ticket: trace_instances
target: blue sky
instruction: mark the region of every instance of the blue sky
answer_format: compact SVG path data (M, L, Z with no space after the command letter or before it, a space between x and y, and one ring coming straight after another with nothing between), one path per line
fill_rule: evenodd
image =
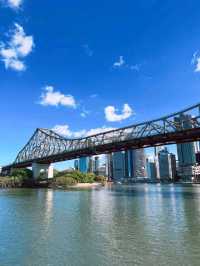
M62 1L0 0L0 93L1 97L0 110L0 166L13 161L18 151L26 142L37 127L54 128L70 137L87 134L108 128L115 128L158 117L178 110L200 101L200 20L199 16L200 6L199 1L167 1L156 0L98 1Z

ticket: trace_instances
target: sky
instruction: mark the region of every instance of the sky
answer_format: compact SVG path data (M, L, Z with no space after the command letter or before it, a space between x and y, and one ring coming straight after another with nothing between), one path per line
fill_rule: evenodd
M152 119L183 109L200 101L200 2L196 0L189 1L183 0L163 0L88 1L63 1L0 0L0 159L0 165L6 165L14 160L18 152L28 140L37 127L53 129L67 137L80 137L113 128L117 128Z

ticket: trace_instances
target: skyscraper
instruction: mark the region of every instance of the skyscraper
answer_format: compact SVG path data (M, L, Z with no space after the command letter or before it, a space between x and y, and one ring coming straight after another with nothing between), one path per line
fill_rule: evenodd
M135 149L137 150L133 150L133 175L135 178L142 177L147 177L146 166L146 161L144 149Z
M126 178L130 179L134 177L133 166L133 150L128 150L126 151L125 152L125 158L124 156L125 162L125 178Z
M193 164L194 166L196 162L195 151L195 147L194 143L184 143L180 144L177 144L177 150L179 170L179 174L183 180L191 180L193 173ZM192 128L191 117L191 115L181 115L180 117L176 117L174 121L178 124L176 125L182 125L182 126L184 129L188 129Z
M168 152L167 148L165 147L163 150L159 151L156 157L156 162L157 178L160 180L171 180L175 178L176 174L176 159L174 154Z
M147 173L147 177L152 181L156 181L157 179L156 167L156 163L153 161L149 159L147 159L146 162Z
M89 157L81 157L79 160L79 171L83 173L85 173L89 172Z
M112 166L113 164L112 168L113 168L112 170L113 174L112 178L115 180L123 180L125 177L125 153L123 152L114 152L112 156Z
M96 156L94 158L94 169L93 170L94 174L98 175L99 173L99 165L100 167L99 162L99 158L100 157Z
M108 180L112 180L113 178L113 164L112 157L112 153L108 154L106 156L106 164Z

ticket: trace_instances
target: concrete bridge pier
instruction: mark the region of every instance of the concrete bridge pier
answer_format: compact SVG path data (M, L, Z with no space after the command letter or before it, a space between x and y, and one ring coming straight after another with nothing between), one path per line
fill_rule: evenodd
M34 163L32 164L33 178L35 179L39 179L37 178L42 177L44 179L48 179L53 178L53 165L49 164L44 164Z

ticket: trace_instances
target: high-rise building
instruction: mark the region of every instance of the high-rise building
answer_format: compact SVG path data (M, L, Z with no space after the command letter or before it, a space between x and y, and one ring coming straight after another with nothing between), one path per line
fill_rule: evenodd
M125 177L125 153L123 152L116 152L112 154L112 170L113 174L112 178L115 180L123 180Z
M126 151L125 152L125 156L124 154L125 158L125 178L126 178L130 179L134 177L133 166L133 150L128 150Z
M143 177L141 178L147 177L146 166L146 161L144 149L135 149L137 150L133 150L133 174L134 178L139 178Z
M108 180L112 180L113 178L113 164L112 157L112 153L108 154L106 156L106 164Z
M167 148L165 147L163 150L159 151L156 157L156 162L157 178L160 180L167 180L174 179L176 176L176 158L174 154L168 152Z
M96 156L94 158L94 166L93 170L94 174L98 175L99 173L99 169L100 165L99 162L99 158L100 157Z
M147 173L147 177L152 181L156 181L157 179L156 167L156 163L153 161L147 158L146 163Z
M134 179L142 177L142 178L147 176L146 169L146 162L145 158L144 149L139 149L141 150L128 150L124 152L117 152L107 155L107 170L108 176L110 179L119 180L134 180Z
M179 174L183 180L191 180L193 173L193 165L195 165L196 161L195 151L195 147L194 143L190 142L192 143L187 143L177 144L177 149ZM192 128L191 117L191 115L181 115L180 117L176 117L175 120L178 126L180 123L184 129L188 129Z
M83 173L85 173L89 172L89 166L90 158L88 157L81 157L79 160L79 171Z

